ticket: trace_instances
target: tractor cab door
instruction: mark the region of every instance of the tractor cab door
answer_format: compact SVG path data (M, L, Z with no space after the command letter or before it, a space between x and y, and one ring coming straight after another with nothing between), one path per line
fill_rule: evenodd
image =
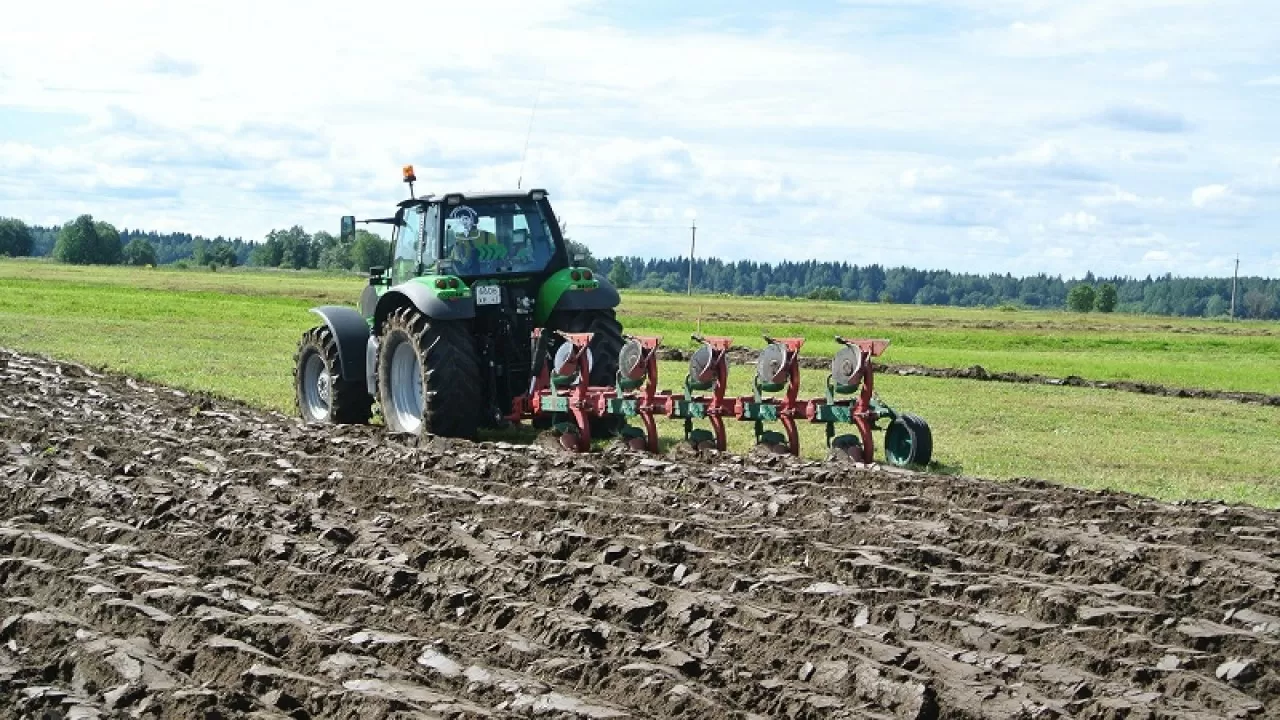
M423 208L419 206L406 209L403 218L403 222L396 236L391 271L392 285L398 285L418 275L421 245L423 241L424 221Z
M440 206L432 203L425 211L424 227L418 253L418 265L416 274L422 275L429 269L434 267L439 259L440 235Z

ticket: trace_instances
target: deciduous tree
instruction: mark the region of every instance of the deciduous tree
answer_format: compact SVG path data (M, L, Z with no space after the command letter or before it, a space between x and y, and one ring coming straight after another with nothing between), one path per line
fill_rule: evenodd
M84 214L65 224L59 232L53 251L53 256L56 261L71 264L92 264L98 262L98 237L92 215Z
M1067 303L1069 309L1076 312L1082 312L1086 313L1092 311L1095 305L1096 295L1094 288L1090 285L1085 283L1081 283L1074 286L1068 294Z
M27 225L22 220L7 218L0 218L0 256L18 257L31 254L33 243L33 236Z
M1118 295L1116 287L1110 283L1105 283L1098 289L1095 304L1096 309L1100 312L1105 313L1109 313L1115 310L1118 300Z
M123 249L123 260L124 264L136 266L153 265L157 264L156 252L151 243L140 237L134 237Z

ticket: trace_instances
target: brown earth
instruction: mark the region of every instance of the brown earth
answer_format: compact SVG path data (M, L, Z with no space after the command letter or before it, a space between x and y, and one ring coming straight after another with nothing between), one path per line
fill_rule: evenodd
M1280 717L1280 513L1211 503L1165 504L1122 494L1074 491L1032 481L1005 483L776 459L712 456L679 461L615 452L582 458L533 447L430 440L416 446L384 436L381 427L308 428L292 419L27 355L0 353L0 717L405 718L414 717L1201 718Z
M1168 397L1219 400L1280 407L1280 395L1270 395L1264 393L1176 387L1161 384L1118 380L1114 381L1091 380L1075 376L1059 377L1011 372L990 372L979 364L965 368L940 368L909 364L877 363L875 371L882 373L950 379L963 379L1020 384L1035 384L1102 389ZM736 365L754 365L759 352L735 345L728 354L729 362ZM803 369L829 370L831 358L801 356L800 364ZM661 349L661 360L684 361L689 355L680 349Z

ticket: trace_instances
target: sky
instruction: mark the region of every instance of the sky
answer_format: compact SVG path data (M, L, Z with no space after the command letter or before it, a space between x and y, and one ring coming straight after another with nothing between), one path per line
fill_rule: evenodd
M925 0L765 3L746 0L603 2L580 0L434 2L80 2L11 2L0 25L0 214L50 226L87 212L116 226L259 239L274 228L338 231L341 216L385 217L407 193L399 169L414 164L418 193L544 187L569 233L599 256L687 257L692 223L697 222L696 255L775 262L813 259L1015 275L1230 275L1238 255L1241 275L1280 275L1280 4L1272 0Z

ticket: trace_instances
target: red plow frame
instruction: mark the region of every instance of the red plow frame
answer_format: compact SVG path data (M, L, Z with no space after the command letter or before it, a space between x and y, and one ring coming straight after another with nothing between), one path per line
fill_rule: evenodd
M510 422L551 415L562 446L577 453L590 450L592 418L620 417L637 419L642 427L626 426L619 434L632 449L658 453L657 418L684 420L684 442L696 449L727 450L726 419L754 423L756 445L780 454L800 455L799 422L825 424L829 458L872 464L876 452L874 433L881 418L891 421L885 431L885 460L896 466L926 466L932 458L932 435L927 423L916 415L900 414L881 402L875 393L875 360L889 345L888 339L835 339L842 348L833 359L824 398L800 399L800 353L804 338L764 338L767 344L758 356L752 395L728 396L727 391L731 337L692 336L701 345L691 356L683 394L658 389L658 355L662 337L626 336L615 386L591 386L580 379L590 377L591 355L587 350L591 333L557 333L564 341L554 360L542 362L528 394L514 399ZM839 425L853 426L854 434L836 434ZM710 430L695 428L695 421L705 421ZM781 432L767 428L779 423Z

